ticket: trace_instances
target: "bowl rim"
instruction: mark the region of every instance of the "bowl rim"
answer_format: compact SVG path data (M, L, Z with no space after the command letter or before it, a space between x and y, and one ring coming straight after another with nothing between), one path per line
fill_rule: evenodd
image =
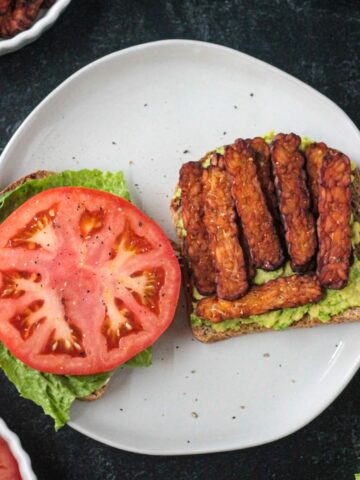
M31 466L31 461L29 456L22 447L19 437L12 431L8 428L4 420L0 417L0 438L3 438L7 443L11 451L18 463L19 469L21 476L24 480L37 480Z
M54 4L49 8L44 16L34 22L30 28L21 32L13 37L8 39L0 39L0 54L10 52L24 46L32 40L34 40L40 36L42 32L52 25L56 21L63 10L67 7L71 0L56 0Z

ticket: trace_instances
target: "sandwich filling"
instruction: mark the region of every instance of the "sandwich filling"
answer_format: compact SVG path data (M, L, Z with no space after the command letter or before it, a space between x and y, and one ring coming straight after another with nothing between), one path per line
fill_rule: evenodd
M263 327L278 330L284 329L300 320L306 315L311 320L319 320L325 323L334 316L342 313L348 309L360 306L360 261L356 254L356 247L360 242L360 223L351 215L350 221L351 233L351 241L354 253L352 263L349 267L345 265L349 272L345 288L340 289L330 288L324 288L322 298L313 301L317 303L309 303L294 307L279 309L256 315L242 316L242 318L228 318L221 320L211 321L204 316L200 317L197 313L200 301L207 298L199 292L192 278L193 300L193 311L190 316L193 327L207 326L215 332L225 332L229 330L235 331L247 324L253 324ZM290 260L275 270L269 271L259 268L254 271L251 280L252 285L263 285L280 278L294 275L296 270L301 270L302 264L296 257L290 255ZM178 187L175 193L173 202L177 202L178 214L177 232L185 241L188 233L185 229L181 206L181 189ZM214 163L214 155L222 156L228 154L225 147L220 148L206 155L200 162L205 170ZM319 145L320 147L325 144L316 144L307 137L302 137L298 147L302 153L312 145ZM276 136L271 132L263 137L267 144L271 144ZM301 259L303 263L310 262L315 248L311 245L311 250L307 258ZM217 305L214 300L213 311L217 314L216 310L221 307L222 298L218 298ZM329 149L333 159L340 153ZM304 242L299 242L298 250L303 248ZM279 152L279 163L281 163L281 156L284 152ZM278 135L277 139L283 140L285 136ZM234 302L241 303L243 297ZM304 189L301 184L295 188ZM352 164L352 171L357 167ZM354 181L355 175L350 177ZM303 199L302 205L307 202ZM295 243L297 238L292 237ZM202 301L204 307L206 302ZM247 152L245 148L245 157Z
M30 368L11 354L4 344L0 342L0 367L17 389L21 396L31 400L43 408L44 412L52 417L55 422L55 428L58 429L69 421L71 405L76 398L84 398L102 387L108 382L114 371L91 375L59 375L46 373ZM28 180L14 189L3 193L0 197L0 223L4 221L8 216L28 199L41 192L52 188L68 186L86 187L108 192L130 201L129 191L122 172L113 173L96 170L82 170L80 171L66 171L48 176L41 179ZM151 348L147 348L124 364L121 367L131 367L150 366L152 359Z

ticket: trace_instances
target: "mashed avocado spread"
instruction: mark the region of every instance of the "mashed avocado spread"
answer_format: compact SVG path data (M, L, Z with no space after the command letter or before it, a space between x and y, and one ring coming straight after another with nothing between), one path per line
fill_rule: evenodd
M205 325L209 326L216 332L224 332L228 330L238 330L241 325L255 323L263 327L281 330L302 319L305 314L309 315L310 319L316 319L326 323L332 316L340 314L346 310L353 307L360 307L360 261L354 251L354 261L350 269L349 280L347 286L341 290L336 290L326 289L323 299L319 302L315 304L310 304L298 307L279 310L260 315L252 316L245 318L238 318L226 320L218 323L212 323L200 318L194 313L191 314L191 322L193 326L200 326ZM261 285L271 280L284 276L288 276L294 273L291 268L289 262L275 271L269 272L259 269L256 271L256 275L253 281L256 285ZM360 223L351 219L352 233L352 242L353 246L360 244ZM303 150L314 141L307 137L302 137L300 149ZM194 288L193 295L193 305L195 313L196 304L202 297ZM263 136L267 143L271 143L275 135L274 131L272 131ZM205 158L203 162L203 167L206 168L210 165L210 155L214 152L210 152ZM187 236L181 219L177 227L182 231L182 236ZM216 152L223 155L224 147L220 147ZM180 198L181 192L179 188L177 194ZM352 164L353 169L357 166Z
M199 318L195 313L191 313L191 321L193 326L209 325L215 332L223 332L227 330L238 330L242 324L256 323L263 327L279 330L286 328L293 323L299 320L307 313L311 319L317 319L325 323L334 315L340 314L349 308L360 306L360 261L355 257L354 262L350 269L349 281L346 287L341 290L336 290L326 289L324 297L321 301L316 304L310 304L295 308L290 308L271 312L246 318L229 319L219 323L212 323ZM266 272L262 270L257 270L255 279L255 283L262 284L268 281L281 276L289 275L292 273L289 263L277 270L272 272ZM359 236L360 228L360 223L354 222L353 229ZM194 308L196 303L201 297L198 292L194 292Z

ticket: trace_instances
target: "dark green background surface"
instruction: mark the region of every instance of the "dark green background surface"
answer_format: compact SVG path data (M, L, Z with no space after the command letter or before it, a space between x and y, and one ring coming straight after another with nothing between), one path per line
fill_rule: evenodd
M203 40L233 47L270 63L301 79L331 98L347 112L356 124L360 125L360 1L242 0L233 1L189 0L180 1L92 0L74 0L56 24L37 41L19 51L0 58L0 152L23 120L42 99L67 77L81 67L106 54L132 45L167 38L182 38ZM0 415L19 436L30 455L39 480L58 480L171 479L188 480L227 479L231 480L276 479L321 479L332 480L353 479L353 473L360 470L360 378L359 373L335 402L311 424L291 436L268 445L241 451L209 455L161 458L131 454L107 447L87 438L67 427L55 434L52 423L30 402L20 399L15 390L0 372Z

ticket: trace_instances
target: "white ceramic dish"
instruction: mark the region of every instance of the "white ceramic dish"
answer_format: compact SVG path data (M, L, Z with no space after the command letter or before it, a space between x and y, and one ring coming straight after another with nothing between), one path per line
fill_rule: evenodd
M49 9L45 10L41 10L38 17L30 28L9 39L0 39L0 56L17 50L34 41L39 38L41 34L49 28L55 23L59 16L72 0L56 0L55 4Z
M4 185L24 174L39 169L61 170L67 168L97 167L106 170L124 170L135 203L162 226L170 237L174 237L168 210L170 198L177 180L179 167L185 161L200 158L206 151L233 140L238 136L249 137L269 131L293 131L323 141L346 152L360 164L360 135L353 123L334 103L306 85L271 66L231 49L199 42L175 40L146 44L112 54L86 67L67 80L37 107L15 134L3 153L0 164L1 178ZM173 325L154 347L154 365L148 369L118 371L102 399L93 403L77 402L72 409L72 427L97 440L122 449L151 454L181 454L223 451L259 445L282 437L300 428L322 412L344 388L359 367L360 324L322 327L314 329L252 335L210 345L204 345L193 340L187 325L182 301Z
M4 421L0 417L0 438L3 438L7 443L11 451L18 463L20 473L23 480L36 480L36 477L32 469L30 459L27 453L23 449L21 445L20 441L17 435L8 428Z

